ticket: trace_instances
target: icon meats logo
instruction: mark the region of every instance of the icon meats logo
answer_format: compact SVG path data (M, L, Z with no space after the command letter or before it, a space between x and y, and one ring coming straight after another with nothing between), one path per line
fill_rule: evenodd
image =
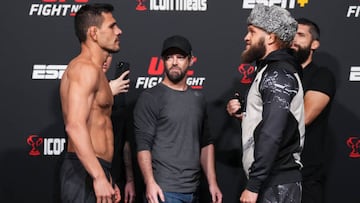
M35 4L31 4L29 12L29 16L57 16L55 17L62 16L75 16L76 12L85 4L89 2L89 0L42 0L41 3Z
M349 137L346 142L347 146L351 149L351 153L350 151L349 156L351 158L360 158L360 139L357 137Z
M137 79L135 88L140 89L138 88L142 88L145 89L154 87L156 85L161 82L163 78L162 76L164 72L164 64L162 60L158 57L152 57L150 63L148 70L148 75L152 76L150 77L138 77ZM192 70L188 70L187 73L187 84L193 89L202 89L205 79L205 77L193 77L194 73L194 71ZM195 64L197 60L195 56L194 61Z
M65 138L44 138L40 137L37 135L29 135L27 139L27 143L31 148L28 154L31 156L40 156L41 154L41 147L42 149L43 155L47 156L52 155L60 155L61 153L64 149L66 141Z
M241 78L240 83L243 84L251 84L251 83L253 79L253 74L255 71L255 67L249 64L241 64L238 68L238 70L242 77Z
M145 2L148 2L150 6L149 5L149 10L154 11L206 11L207 9L207 0L155 0L135 0L137 1L136 10L140 11L144 11L148 10L148 8L145 4Z

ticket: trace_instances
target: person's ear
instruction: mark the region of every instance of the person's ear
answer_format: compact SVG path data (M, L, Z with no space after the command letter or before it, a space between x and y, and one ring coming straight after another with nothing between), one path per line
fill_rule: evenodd
M196 58L194 56L190 56L190 61L189 66L192 66L195 62Z
M265 38L266 44L270 45L276 42L277 36L273 33L268 34Z
M311 44L311 49L314 50L318 49L320 46L320 42L317 40L313 40Z
M92 26L88 29L89 35L91 38L92 39L95 41L97 40L97 34L98 30L96 26Z

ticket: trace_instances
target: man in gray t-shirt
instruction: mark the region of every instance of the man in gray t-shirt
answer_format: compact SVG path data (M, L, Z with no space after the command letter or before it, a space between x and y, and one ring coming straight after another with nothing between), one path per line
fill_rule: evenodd
M184 202L193 203L198 202L198 196L197 192L200 181L201 167L202 167L209 183L209 190L211 194L213 202L222 202L222 194L217 184L214 163L214 145L208 129L207 120L206 103L203 95L199 92L191 89L186 83L187 76L186 75L188 67L193 64L192 50L191 45L187 39L181 36L173 36L166 39L163 44L162 55L165 67L165 74L162 83L150 89L145 90L140 96L134 110L134 121L138 160L141 171L143 175L146 188L146 198L149 203L168 202Z

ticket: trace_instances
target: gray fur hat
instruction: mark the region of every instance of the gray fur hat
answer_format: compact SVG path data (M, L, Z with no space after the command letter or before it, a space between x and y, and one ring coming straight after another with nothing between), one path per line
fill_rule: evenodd
M279 37L283 41L288 42L292 41L296 33L297 29L297 21L291 16L290 12L285 9L275 5L271 6L266 6L263 4L256 4L252 10L247 20L247 23L253 25L262 29L269 33L273 33Z

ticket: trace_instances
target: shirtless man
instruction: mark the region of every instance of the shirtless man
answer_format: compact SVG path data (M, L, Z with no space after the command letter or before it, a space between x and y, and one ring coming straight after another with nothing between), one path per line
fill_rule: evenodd
M107 79L103 69L103 65L109 54L118 52L120 48L119 41L119 37L122 33L115 20L112 14L113 6L108 4L94 4L90 5L84 5L77 13L75 17L75 28L76 34L81 44L81 53L71 61L63 75L60 86L60 92L62 108L66 132L68 136L67 144L68 143L60 173L61 189L61 198L62 202L120 202L120 192L117 186L112 183L110 172L111 163L113 156L114 139L112 126L110 117L113 103L113 96Z

